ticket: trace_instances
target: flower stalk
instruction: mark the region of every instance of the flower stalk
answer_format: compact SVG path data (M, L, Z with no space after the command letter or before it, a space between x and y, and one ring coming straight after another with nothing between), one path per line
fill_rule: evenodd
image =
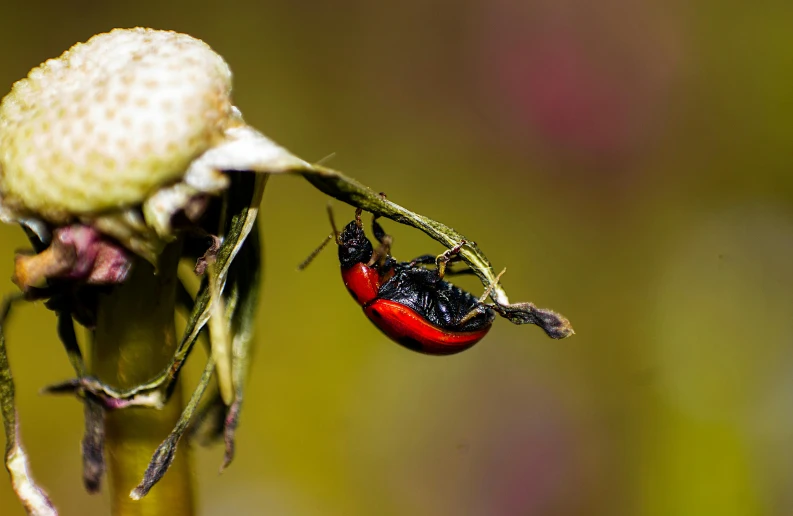
M97 322L93 335L92 358L92 373L99 380L123 389L133 387L158 375L171 361L177 345L174 323L175 298L178 280L177 267L182 244L177 242L168 246L160 256L156 276L152 266L140 257L136 260L127 281L117 287L99 303ZM188 516L194 514L189 454L186 446L180 447L170 468L170 474L142 500L134 500L128 495L139 482L151 459L152 453L176 425L182 406L182 395L177 385L171 398L160 411L134 407L127 410L109 411L105 418L105 455L109 472L112 513L117 516Z

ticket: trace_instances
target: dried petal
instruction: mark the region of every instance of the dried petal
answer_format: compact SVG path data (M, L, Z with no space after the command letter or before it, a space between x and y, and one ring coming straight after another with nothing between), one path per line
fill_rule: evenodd
M35 255L21 254L16 255L13 281L26 293L35 288L44 286L47 280L58 279L76 280L95 285L117 284L124 281L132 263L127 252L117 244L105 238L93 228L79 224L58 228L54 231L51 245L43 251Z

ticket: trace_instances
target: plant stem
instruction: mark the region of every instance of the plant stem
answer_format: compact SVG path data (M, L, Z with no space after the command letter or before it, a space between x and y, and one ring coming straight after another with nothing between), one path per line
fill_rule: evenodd
M100 300L93 349L93 374L103 381L123 390L145 382L161 373L171 360L177 345L174 323L175 296L177 281L176 273L181 244L173 243L160 256L157 273L144 259L136 258L128 280ZM155 450L176 424L182 407L182 397L178 384L173 396L163 409L133 408L109 412L106 417L106 458L108 465L113 516L188 516L194 514L190 465L187 446L180 447L173 464L161 482L141 501L133 501L128 495L141 479Z

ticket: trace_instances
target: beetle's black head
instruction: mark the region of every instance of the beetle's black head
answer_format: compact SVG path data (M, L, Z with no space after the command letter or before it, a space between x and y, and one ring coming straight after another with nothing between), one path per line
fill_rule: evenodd
M342 269L347 269L358 263L365 263L369 262L373 254L373 248L371 243L365 235L359 216L354 221L350 222L339 235L337 238L338 250L338 255Z

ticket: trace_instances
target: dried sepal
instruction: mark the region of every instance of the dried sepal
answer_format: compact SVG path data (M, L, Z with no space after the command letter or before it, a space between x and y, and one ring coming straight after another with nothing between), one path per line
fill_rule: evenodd
M235 449L235 437L244 397L245 388L252 361L252 349L256 320L256 314L261 286L261 252L258 228L255 224L229 271L229 280L224 296L227 300L227 319L231 322L232 348L232 382L234 390L233 400L229 406L224 421L223 430L225 453L221 471L229 466L234 457Z
M83 482L86 489L89 493L97 493L101 486L101 481L105 471L104 449L105 439L105 410L93 397L85 397L83 401L84 405L84 434L81 446L83 467ZM77 339L71 314L66 308L57 310L58 328L58 335L65 349L70 362L77 376L84 377L87 371Z
M218 387L222 398L225 404L230 404L234 395L231 372L232 368L232 338L230 324L226 317L226 301L221 291L215 290L217 286L216 278L218 273L214 264L210 264L207 270L210 295L213 301L210 305L210 315L207 324L210 346L210 354L214 360Z
M100 285L119 284L124 281L131 267L129 252L116 243L109 240L94 228L78 224L55 228L49 247L35 254L18 253L16 257L13 281L25 294L34 288L44 288L50 280L66 280L80 282L89 285Z
M575 333L568 320L563 316L551 310L537 308L533 303L528 303L505 304L497 304L491 305L500 315L515 324L533 324L538 326L545 331L548 336L554 339L562 339L570 336Z
M138 500L145 496L167 471L173 462L180 439L189 426L198 408L200 401L210 382L216 366L210 357L197 386L180 416L176 426L154 453L140 483L129 493L132 499Z
M226 417L229 408L224 403L219 393L216 389L199 410L189 430L190 441L202 446L208 446L225 437Z
M106 433L105 426L105 410L94 398L85 398L84 403L84 436L81 444L83 468L83 482L87 492L92 494L99 492L106 467L104 451Z
M261 253L258 230L254 227L229 271L229 277L224 295L227 309L227 319L231 321L232 347L232 382L234 389L234 396L231 404L226 404L218 391L201 408L197 415L190 431L191 439L204 447L222 438L225 449L221 472L227 468L233 460L235 452L235 437L244 398L245 388L252 361L253 336L256 324L256 310L260 293ZM183 297L182 306L191 306L192 298Z

